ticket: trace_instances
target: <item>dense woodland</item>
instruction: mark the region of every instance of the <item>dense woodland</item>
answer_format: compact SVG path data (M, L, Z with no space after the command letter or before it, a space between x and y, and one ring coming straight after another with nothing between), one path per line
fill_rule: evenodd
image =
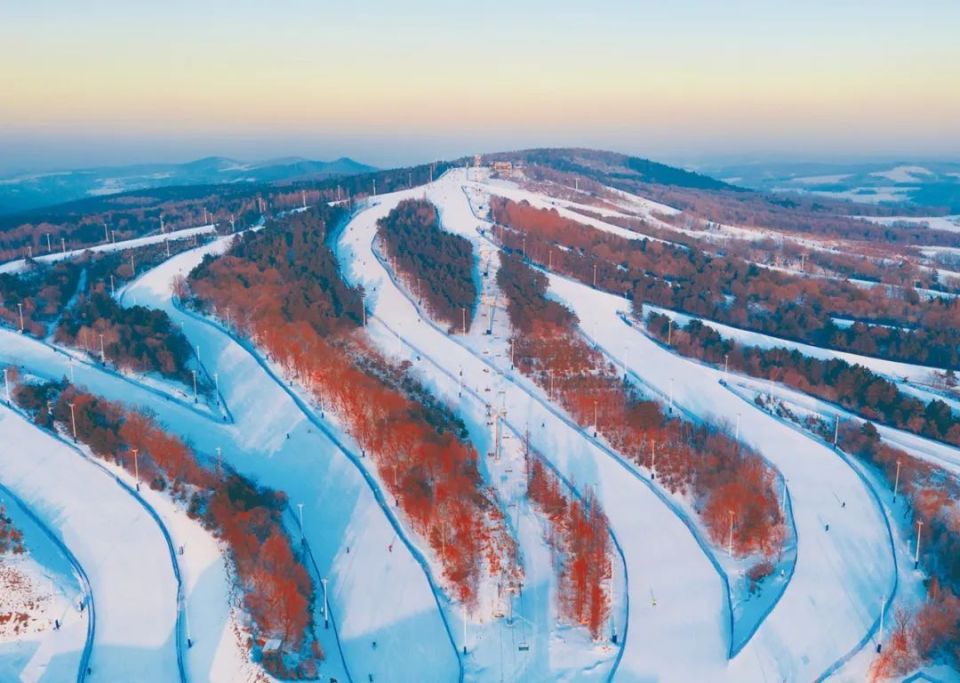
M784 522L775 490L775 474L758 454L720 430L704 424L696 424L665 413L659 402L643 399L596 350L585 343L575 330L576 316L559 303L546 298L547 277L526 265L519 257L504 254L497 281L508 302L508 312L514 331L514 354L516 365L570 412L579 425L591 426L616 450L637 465L648 468L668 491L681 495L689 493L715 545L725 546L729 531L729 510L735 511L734 552L740 556L759 552L768 557L781 550L785 536Z
M51 265L46 265L34 262L30 263L25 271L18 274L0 273L0 319L5 325L20 330L20 303L22 307L24 332L43 339L48 335L48 327L60 314L79 286L82 269L76 262L64 261Z
M838 404L867 419L960 446L960 421L945 402L935 399L926 403L899 390L895 384L861 365L852 365L841 359L823 360L807 356L795 349L746 346L723 337L713 328L693 319L684 326L671 326L670 317L652 312L646 319L649 332L663 343L669 342L680 353L716 364L728 363L730 369L753 376L780 382L799 390Z
M281 520L287 501L284 494L263 488L220 466L210 467L210 458L203 464L198 454L180 440L164 431L150 416L60 383L40 384L20 384L15 391L15 401L32 414L36 424L70 435L72 430L70 403L74 408L77 439L100 458L115 462L132 474L139 471L140 480L155 490L163 491L186 506L190 516L218 535L228 546L251 623L254 656L267 638L278 638L283 641L284 657L262 661L269 672L283 679L315 677L317 662L323 656L313 631L314 586L305 566L301 563Z
M565 621L587 627L595 641L601 639L609 616L611 599L612 562L607 520L597 499L593 496L580 500L567 491L558 477L548 469L539 456L529 453L526 460L527 474L527 495L547 521L547 541L554 555L554 562L559 571L559 585L556 595L560 617Z
M122 369L140 372L155 372L188 384L193 382L188 364L191 354L190 344L163 311L136 306L125 308L119 305L111 295L141 272L157 265L170 256L195 246L199 240L191 239L145 246L118 252L95 253L86 252L74 258L49 264L29 260L24 272L0 275L0 317L9 327L20 329L19 304L23 306L24 333L43 339L52 334L56 342L83 349L98 360L101 355L101 333L106 361ZM204 378L199 376L199 388L206 388Z
M938 298L924 302L913 289L864 288L842 280L808 278L758 266L742 259L712 256L696 249L645 239L631 240L560 216L557 212L495 197L491 198L491 215L498 224L493 235L509 250L523 253L528 260L586 283L631 298L638 309L645 302L764 333L846 351L945 368L960 368L960 299ZM846 327L835 324L834 316L860 321Z
M64 313L55 333L55 342L81 348L99 359L101 347L101 334L104 360L122 369L143 372L153 371L186 384L193 384L189 364L193 356L191 345L165 312L142 306L122 307L99 285L97 289L78 297L76 304Z
M342 209L324 206L289 216L238 242L226 256L200 264L188 281L200 309L218 316L267 351L273 360L310 391L323 411L330 410L338 416L376 470L382 484L399 506L413 528L427 541L442 568L442 575L459 600L474 605L484 572L510 587L520 579L516 547L493 495L480 474L476 449L467 441L463 424L408 375L405 366L393 367L372 348L359 328L362 321L362 294L341 281L336 260L327 242L328 232L345 216Z
M471 242L465 238L442 230L436 207L425 199L409 199L401 202L386 216L378 221L377 235L389 259L409 290L423 302L431 317L448 325L452 331L464 331L470 327L478 299L477 286L473 276L473 256Z

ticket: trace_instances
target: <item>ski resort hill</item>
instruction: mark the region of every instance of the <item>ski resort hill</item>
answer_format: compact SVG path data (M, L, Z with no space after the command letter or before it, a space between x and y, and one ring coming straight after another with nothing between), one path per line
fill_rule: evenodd
M529 150L388 171L353 168L349 177L231 189L208 221L207 193L166 204L173 231L155 232L147 212L118 241L9 260L0 273L0 359L5 381L0 409L0 502L24 547L16 556L0 545L0 577L27 576L23 600L0 599L0 679L100 681L767 681L960 680L960 552L956 356L960 282L943 273L925 248L954 248L955 231L876 220L901 209L832 203L821 211L652 161L591 150ZM178 348L172 362L127 340ZM22 632L4 628L4 611L26 615ZM760 362L773 349L791 364Z

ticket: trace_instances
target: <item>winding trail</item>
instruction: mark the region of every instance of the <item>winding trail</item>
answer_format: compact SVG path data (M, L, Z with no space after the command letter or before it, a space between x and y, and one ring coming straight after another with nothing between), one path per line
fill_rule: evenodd
M0 408L0 435L7 446L0 460L0 479L48 527L58 529L61 540L82 568L96 602L94 647L86 662L95 680L184 680L178 661L177 621L178 617L177 582L163 534L150 514L89 459L83 458L62 441L36 428L9 408Z
M96 628L96 610L93 592L86 572L75 556L57 534L23 500L7 487L0 483L0 494L5 499L13 502L43 533L46 537L60 552L70 565L81 586L83 599L87 605L85 637L77 668L76 679L78 683L83 683L87 678L87 673L92 655Z
M323 642L328 657L320 672L345 681L353 677L345 663L350 661L357 677L373 674L380 681L396 675L408 681L428 675L444 680L459 680L461 675L455 650L436 647L436 642L450 641L424 574L405 547L387 551L397 531L387 521L366 482L347 458L338 458L339 449L297 408L282 380L264 374L269 365L222 332L212 321L187 316L173 307L168 283L175 274L188 272L206 253L227 247L226 239L177 255L138 280L138 302L166 309L173 318L182 322L190 340L202 342L206 361L221 370L221 398L236 414L236 423L223 423L132 380L90 364L75 364L76 383L106 398L154 412L167 429L192 442L199 452L210 454L221 446L225 459L241 473L289 495L291 500L304 502L305 528L315 571L330 580L330 613L344 615L335 630L339 643ZM69 375L68 355L39 341L10 333L20 340L13 348L0 343L0 360L24 366L43 378L56 379ZM322 624L322 601L314 612ZM406 587L399 595L393 589L396 584ZM331 652L343 653L344 658L329 658ZM371 654L371 641L380 643Z
M362 465L359 449L327 420L319 418L305 399L289 385L249 342L239 338L216 321L180 309L172 299L171 283L176 274L187 274L206 254L227 248L226 239L176 256L143 276L127 290L141 303L165 310L182 328L192 343L201 343L206 363L219 371L221 394L237 420L233 426L213 423L190 424L169 420L207 453L223 443L225 458L242 473L289 495L291 503L304 503L304 534L309 546L314 574L329 579L330 613L342 615L331 639L333 650L344 653L337 677L359 680L373 674L375 680L416 679L427 673L442 680L463 680L463 666L439 600L443 599L427 569L426 559L390 507L375 480ZM388 552L394 537L403 539L403 544ZM318 623L322 623L322 602L318 609ZM403 584L402 593L393 589Z
M746 646L731 662L731 672L791 680L812 680L823 674L839 655L855 647L878 619L880 597L888 591L888 577L896 576L885 517L856 471L830 450L759 411L732 400L720 382L723 373L680 358L622 322L617 314L627 305L623 299L556 276L550 276L551 291L564 300L579 317L582 329L608 347L625 349L615 360L625 364L659 390L673 393L675 401L698 414L734 423L740 418L742 436L770 459L785 476L791 494L798 541L797 562L793 577L784 594Z

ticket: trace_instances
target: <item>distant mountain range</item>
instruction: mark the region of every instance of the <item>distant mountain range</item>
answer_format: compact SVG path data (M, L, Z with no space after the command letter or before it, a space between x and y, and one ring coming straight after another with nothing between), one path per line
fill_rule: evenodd
M319 161L296 157L276 159L259 162L244 162L222 157L210 157L180 164L150 164L82 169L67 171L0 177L0 214L7 214L89 197L157 187L251 182L260 183L320 178L369 172L376 169L346 157L330 161Z
M730 183L754 189L779 193L788 192L816 195L865 203L898 203L941 208L953 213L960 213L960 162L899 162L891 163L829 164L823 163L759 163L717 166L704 166L700 170Z

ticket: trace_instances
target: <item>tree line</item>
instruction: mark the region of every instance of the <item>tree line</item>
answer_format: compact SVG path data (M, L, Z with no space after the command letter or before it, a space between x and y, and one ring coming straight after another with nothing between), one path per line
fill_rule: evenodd
M563 305L546 297L547 278L514 255L503 253L497 281L508 302L507 309L514 332L512 339L516 366L568 410L580 426L591 426L617 451L638 466L647 468L669 492L682 496L689 493L713 542L720 547L727 545L730 524L729 511L733 510L736 518L733 539L734 553L741 556L759 553L768 558L780 550L785 538L784 522L775 488L775 473L756 452L710 424L696 424L666 412L658 402L641 397L609 363L576 332L577 317Z
M493 235L505 248L524 255L531 262L633 300L636 309L645 302L748 329L839 350L944 368L960 368L960 299L941 297L923 302L914 289L889 289L882 285L867 289L843 280L808 278L763 267L739 258L710 255L698 249L646 239L629 239L561 216L554 210L539 209L523 202L491 197L491 217L497 224ZM847 327L836 324L835 316L858 321Z
M321 410L335 413L374 467L383 486L413 528L429 546L441 567L441 577L457 598L472 608L478 596L479 582L487 574L509 586L517 584L521 575L514 538L510 536L500 507L479 471L479 456L466 437L466 429L447 407L434 399L408 372L408 365L394 366L378 353L362 332L362 292L343 283L335 257L327 242L329 232L347 215L342 208L323 206L271 222L266 229L239 240L224 257L204 261L188 278L194 302L204 312L216 315L265 350L281 366L287 376L300 382L314 397Z
M716 364L725 364L735 371L785 384L799 390L840 405L865 418L934 439L960 446L960 420L943 400L934 399L926 403L900 390L895 383L858 364L851 364L839 358L819 359L807 356L797 350L783 347L766 348L746 345L724 338L713 328L694 318L684 325L672 325L669 316L653 312L646 317L646 326L650 333L662 343L668 343L681 354Z
M447 324L451 330L460 330L464 319L469 330L478 300L477 285L473 276L473 254L471 242L465 238L443 230L436 207L425 199L409 199L402 201L386 216L378 220L377 236L391 262L408 289L423 300L432 317Z
M546 520L546 540L554 556L554 562L559 580L556 595L559 617L566 622L587 627L593 639L598 642L602 637L610 611L611 595L612 563L606 517L598 500L592 495L582 501L567 492L559 478L548 469L539 456L528 452L526 457L527 479L527 495Z

